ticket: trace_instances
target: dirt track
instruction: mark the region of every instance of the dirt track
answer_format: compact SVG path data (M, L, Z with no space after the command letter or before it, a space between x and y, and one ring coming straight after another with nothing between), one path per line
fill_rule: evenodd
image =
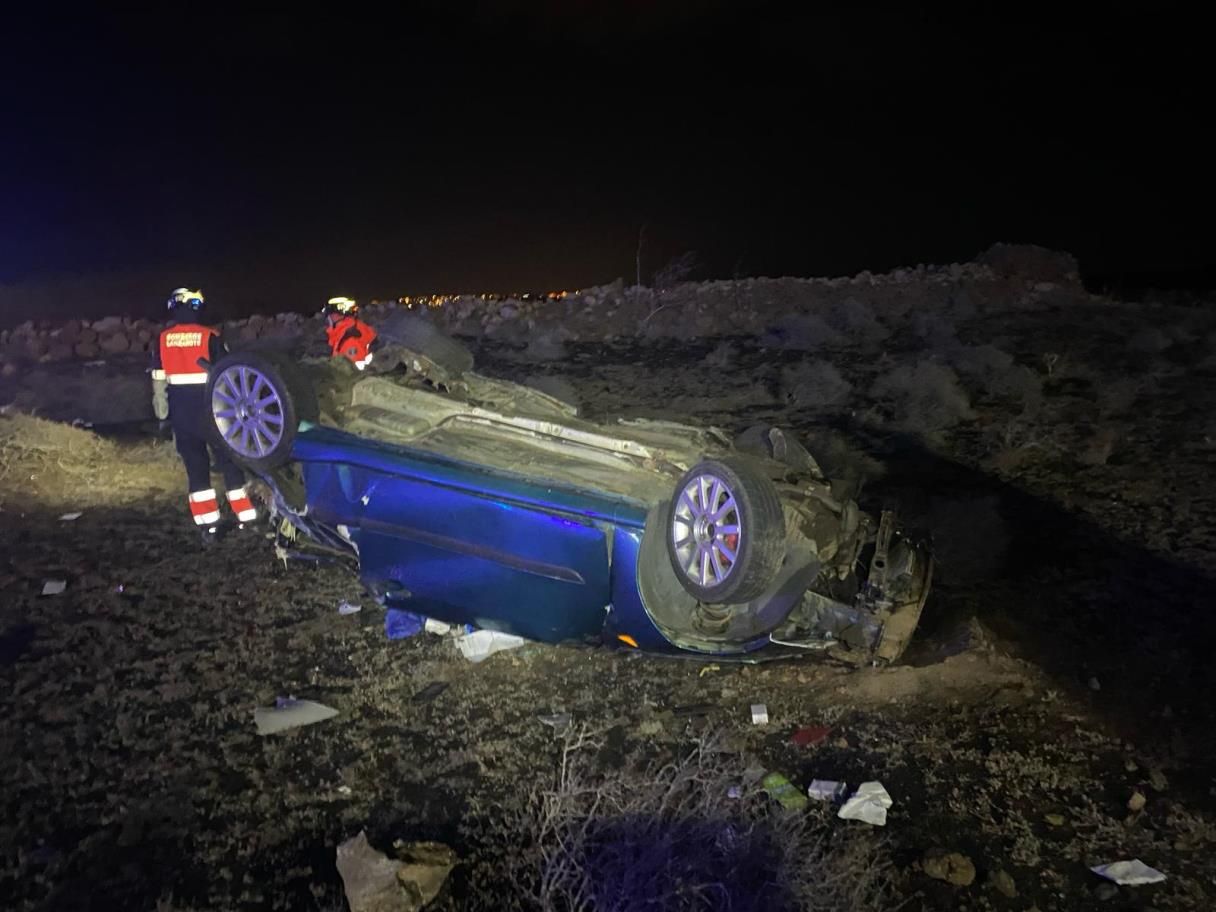
M19 909L130 908L342 908L332 849L363 826L380 847L397 838L446 840L464 856L444 903L489 906L490 858L512 838L470 811L470 800L515 807L525 784L549 781L559 744L537 715L561 710L606 731L616 754L681 752L701 728L720 730L729 746L804 785L811 779L882 780L895 799L882 848L913 908L1111 909L1088 865L1136 856L1170 875L1165 885L1120 889L1113 908L1204 909L1216 894L1216 768L1213 764L1210 587L1216 572L1216 449L1205 435L1216 387L1202 342L1146 353L1127 343L1145 328L1124 312L1024 315L1008 325L957 328L967 346L993 342L1041 381L1032 390L964 377L970 417L943 421L951 391L940 391L929 414L873 392L898 363L932 360L910 346L876 358L861 351L762 350L754 340L574 346L541 365L500 344L479 351L481 370L514 377L560 377L593 413L641 413L712 421L733 429L764 419L797 429L847 463L825 428L856 442L886 470L867 487L868 506L894 496L938 537L942 572L919 640L902 667L854 672L812 663L722 668L606 652L531 646L470 666L445 639L385 640L380 611L337 569L284 568L255 534L231 538L204 557L176 498L154 491L61 523L75 491L20 504L18 478L4 479L0 654L3 809L0 905ZM255 735L251 710L290 693L340 709L337 719L272 739ZM799 404L800 365L829 360L851 389L830 409ZM973 886L954 886L926 877L918 861L932 847L964 852L980 872ZM822 745L797 749L787 740L794 729L815 723L833 728ZM771 725L750 726L748 704L767 703ZM1128 402L1108 402L1115 381L1135 379ZM1011 899L995 888L997 870L1010 874L1019 894ZM449 686L430 702L410 699L435 680ZM69 582L62 596L37 595L48 577ZM1074 327L1106 321L1081 350ZM335 608L343 598L363 603L362 613L340 618ZM1126 808L1135 791L1148 799L1142 812ZM1196 340L1211 329L1197 313Z

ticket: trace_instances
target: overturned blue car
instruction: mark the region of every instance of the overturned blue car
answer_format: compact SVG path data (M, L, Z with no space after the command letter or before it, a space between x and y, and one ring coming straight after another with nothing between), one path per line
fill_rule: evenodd
M860 663L895 661L911 639L930 588L932 561L927 546L904 535L891 512L872 519L851 500L837 499L811 454L779 429L758 426L733 439L717 429L651 420L585 421L573 405L529 387L474 373L471 354L423 320L405 315L380 333L384 343L366 372L341 359L298 360L266 352L233 352L213 367L208 387L218 442L260 479L283 556L309 554L349 563L381 603L445 621L512 633L543 642L590 641L649 651L757 660L813 651Z

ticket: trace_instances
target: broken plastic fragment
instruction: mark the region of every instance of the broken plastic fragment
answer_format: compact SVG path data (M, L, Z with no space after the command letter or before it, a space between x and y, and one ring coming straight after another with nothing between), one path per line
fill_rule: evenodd
M887 811L893 804L893 800L880 782L872 781L862 783L855 794L847 800L838 813L838 818L859 820L875 826L882 826L886 825Z
M1145 864L1138 859L1116 861L1103 865L1091 867L1091 871L1119 885L1139 885L1163 882L1167 879L1165 874Z
M361 605L351 603L344 600L338 605L338 613L343 616L351 615L361 611Z
M73 512L62 514L59 518L60 521L74 521L84 514L81 512Z
M555 734L562 734L568 729L572 721L572 717L570 713L564 712L546 715L542 715L537 717L542 723L554 729Z
M751 704L751 715L753 725L760 725L767 724L769 720L767 709L765 704Z
M486 630L477 630L455 641L458 648L464 657L474 663L480 662L496 652L518 648L528 642L521 637L496 631Z
M784 807L788 809L802 809L808 805L808 798L783 775L779 773L768 773L762 781L762 786L767 793Z
M834 802L844 797L847 790L847 783L840 781L814 779L808 788L808 797L823 801Z
M404 609L391 608L386 612L385 623L385 631L387 639L402 639L414 636L422 630L424 625L424 617Z
M259 707L254 710L254 719L258 734L263 736L323 721L338 715L338 710L313 701L279 697L274 707Z
M62 593L66 590L67 584L65 580L45 580L41 595L46 596L57 595Z

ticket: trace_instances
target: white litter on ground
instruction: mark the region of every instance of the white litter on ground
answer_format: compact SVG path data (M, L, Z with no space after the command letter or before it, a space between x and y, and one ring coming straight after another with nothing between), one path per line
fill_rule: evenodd
M43 588L41 592L42 596L51 596L63 593L67 587L66 581L62 580L45 580Z
M60 521L74 521L84 514L81 512L72 512L63 514L59 518Z
M360 605L351 603L344 600L338 605L338 613L343 616L346 616L358 613L362 610Z
M839 781L814 779L808 788L808 797L823 801L833 802L844 796L846 789L846 783Z
M1142 885L1162 882L1167 879L1165 874L1145 864L1138 859L1116 861L1103 865L1091 867L1091 871L1120 885Z
M760 725L767 724L769 720L766 704L751 704L751 715L753 725Z
M524 638L496 631L486 630L477 630L465 636L457 638L455 642L457 647L465 658L474 663L480 662L496 652L518 648L527 642Z
M258 734L263 736L323 721L338 715L337 710L319 703L307 700L299 700L289 697L278 699L274 707L259 707L254 710L254 719Z
M855 794L847 800L838 813L838 818L859 820L875 826L885 826L888 809L893 805L893 800L880 782L873 781L862 783Z

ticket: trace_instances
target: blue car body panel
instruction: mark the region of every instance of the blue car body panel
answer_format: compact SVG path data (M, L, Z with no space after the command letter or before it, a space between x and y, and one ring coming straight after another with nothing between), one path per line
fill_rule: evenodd
M653 624L643 605L636 580L638 550L650 505L495 471L432 452L370 440L329 428L307 427L298 436L292 453L304 476L310 517L333 526L345 526L358 549L362 577L386 593L386 601L438 619L504 631L547 642L627 635L643 649L662 651L675 649Z

